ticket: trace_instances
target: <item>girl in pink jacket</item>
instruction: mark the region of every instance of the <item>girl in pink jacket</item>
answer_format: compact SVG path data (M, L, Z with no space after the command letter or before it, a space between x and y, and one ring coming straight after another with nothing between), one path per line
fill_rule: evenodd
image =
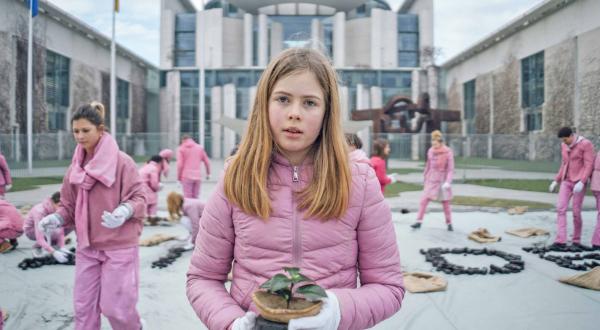
M20 213L12 204L7 201L0 199L0 253L8 252L15 249L18 244L17 239L23 232L23 219Z
M152 217L156 216L158 199L158 191L162 190L162 185L160 182L160 176L162 171L163 161L161 156L156 155L151 157L151 158L139 171L140 178L143 184L146 195L146 214L148 217Z
M210 161L203 147L198 144L190 137L186 135L182 137L182 141L177 151L177 171L178 181L182 184L184 197L189 198L199 198L200 186L202 177L201 172L201 164L203 163L206 169L206 179L208 180L210 173Z
M4 198L5 192L11 189L12 185L12 179L8 165L4 156L0 153L0 199Z
M184 198L182 195L172 191L167 197L167 204L170 220L179 220L181 224L188 232L187 243L184 247L186 249L193 249L199 229L199 225L202 214L205 207L204 203L197 199Z
M42 231L38 229L38 225L41 219L48 215L55 213L60 205L60 192L56 192L51 197L36 205L29 211L25 219L24 230L26 236L30 239L36 242L33 247L33 257L40 257L44 255L44 250L55 258L58 262L63 263L68 261L68 250L63 249L65 244L65 236L73 230L59 227L46 237Z
M593 169L591 177L591 182L590 186L593 194L596 200L596 205L598 213L597 216L597 221L594 233L592 239L592 247L596 250L600 250L600 150L595 158Z
M349 161L341 124L339 96L335 71L326 57L314 49L292 48L281 52L265 69L258 84L256 98L249 120L250 129L241 141L239 150L230 160L203 212L195 248L188 273L187 294L191 305L205 325L211 329L250 329L254 328L257 309L250 297L259 286L286 266L299 267L302 272L326 289L327 297L321 310L315 317L291 320L287 329L362 329L371 327L399 311L404 295L399 253L389 205L384 200L375 172L368 165ZM233 277L230 292L223 286L233 265Z
M113 329L124 329L139 330L141 326L139 315L136 309L138 297L139 269L139 258L138 243L142 228L142 221L145 214L145 200L143 188L135 163L129 156L120 151L114 138L105 131L104 120L104 108L100 103L95 102L79 106L73 115L71 122L74 137L77 143L70 166L65 174L61 191L61 204L56 212L43 218L38 225L46 234L59 227L74 225L77 237L74 295L75 329L79 330L100 329L100 313L107 318Z
M424 188L423 195L420 202L420 207L417 216L417 222L410 226L418 230L421 226L428 203L432 200L439 200L442 204L445 216L448 231L453 231L451 216L450 200L452 199L452 193L451 186L454 169L454 156L452 150L444 144L442 134L438 129L431 133L431 139L432 147L428 150L426 166L424 172Z
M391 150L388 141L384 139L376 139L373 144L373 153L370 160L370 164L373 168L379 181L382 193L385 193L385 187L389 184L395 183L397 180L395 174L389 175L386 174L386 160Z

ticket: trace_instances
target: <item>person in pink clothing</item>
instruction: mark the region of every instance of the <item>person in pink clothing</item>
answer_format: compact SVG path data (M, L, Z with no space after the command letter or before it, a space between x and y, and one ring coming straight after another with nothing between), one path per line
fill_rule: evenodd
M208 181L210 174L210 161L203 147L198 144L189 136L183 136L182 141L177 151L177 171L178 181L183 185L183 193L185 198L198 198L199 194L202 175L201 174L201 164L203 163L206 169L206 178Z
M4 198L5 193L12 188L12 179L9 167L4 156L0 153L0 199Z
M368 158L366 154L362 149L363 144L360 138L355 134L345 133L346 142L349 148L349 157L351 161L361 162L366 164L371 165L370 159Z
M590 187L594 196L596 200L597 214L597 220L595 230L593 234L591 243L593 248L596 250L600 250L600 150L595 158L592 174L591 173Z
M170 164L173 155L173 151L170 149L164 149L159 152L159 155L162 159L162 168L161 175L165 178L167 178L169 174Z
M172 191L167 197L167 207L170 220L179 220L181 224L188 232L187 243L184 247L186 249L193 249L199 229L199 224L205 205L204 203L197 199L185 198L182 195Z
M588 182L592 172L594 160L594 148L592 143L582 136L575 134L570 127L563 127L558 132L558 137L562 140L561 149L562 161L558 172L554 180L549 187L550 192L554 192L558 184L560 184L557 206L557 235L553 245L560 248L566 246L567 238L567 221L566 216L569 202L573 197L572 208L574 229L572 239L573 245L579 245L581 242L582 220L581 215L581 210Z
M428 203L432 200L437 200L441 201L443 208L448 231L453 231L450 202L452 198L452 193L451 186L454 169L454 156L452 150L444 144L442 133L438 130L431 132L431 140L432 146L428 151L426 164L424 172L424 189L417 217L417 222L410 226L415 229L420 229Z
M73 135L77 143L70 165L64 177L61 192L61 204L56 212L44 217L37 226L47 234L62 226L74 226L77 238L74 294L75 330L83 330L100 329L100 315L104 314L113 329L130 330L139 330L142 326L136 307L138 296L139 274L139 258L138 243L142 228L142 221L145 215L145 193L135 163L128 155L120 151L114 138L105 131L104 120L104 108L101 103L94 102L80 106L71 118Z
M380 184L382 194L385 193L385 188L388 184L392 184L397 182L397 178L394 172L392 175L387 175L386 170L387 166L386 164L386 160L391 150L388 141L384 139L378 139L373 142L373 153L370 160L370 164L374 169Z
M40 220L56 211L60 205L60 192L56 192L51 197L36 205L29 211L25 219L24 230L26 236L30 239L36 242L33 247L33 257L42 257L45 251L54 257L58 262L63 263L68 261L68 257L69 251L64 249L65 241L65 237L73 229L67 229L62 227L55 230L46 238L44 234L38 227Z
M242 139L238 152L227 161L224 172L204 209L187 277L187 296L195 312L209 329L254 329L257 309L250 296L261 284L287 266L296 267L326 290L327 296L319 313L315 316L290 320L287 329L362 329L372 327L399 311L405 293L396 238L389 206L384 200L377 177L370 165L349 161L341 121L338 85L335 71L326 57L314 49L292 48L280 53L267 67L259 80L255 102L249 118L248 132ZM230 292L223 285L232 266L233 276Z
M139 170L139 174L142 182L143 182L146 193L146 206L147 204L146 214L148 217L152 217L156 216L158 200L158 193L163 187L159 180L162 172L163 160L161 156L155 155Z
M7 201L0 199L0 253L4 253L15 249L18 244L17 238L23 234L23 219L19 211L12 204Z

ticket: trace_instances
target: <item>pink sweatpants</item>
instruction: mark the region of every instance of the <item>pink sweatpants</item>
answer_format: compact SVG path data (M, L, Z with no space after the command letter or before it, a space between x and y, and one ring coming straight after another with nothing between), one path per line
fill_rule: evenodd
M137 246L134 247L114 250L98 250L88 247L77 250L76 256L74 296L75 324L75 330L99 330L101 325L100 318L101 312L109 321L113 330L137 330L141 328L140 318L136 308L138 297L139 275L139 251Z
M182 180L183 194L185 198L190 198L197 199L199 195L201 181L200 180L194 181L196 180Z
M593 191L594 197L596 198L597 216L597 221L594 233L592 239L592 245L599 246L600 246L600 191Z
M154 204L147 204L147 216L156 216L157 210L157 205L156 203Z
M420 202L420 207L417 216L417 221L419 222L423 222L423 219L428 203L432 200L428 198L424 196L423 196ZM450 224L452 223L451 212L450 201L448 200L444 200L446 201L441 201L443 208L445 216L446 224Z
M581 243L582 222L581 211L587 185L580 193L574 193L573 190L575 183L570 181L564 180L560 186L558 200L556 208L557 208L557 235L555 241L557 243L567 243L567 219L566 215L570 199L572 198L572 208L574 229L572 239L572 243Z

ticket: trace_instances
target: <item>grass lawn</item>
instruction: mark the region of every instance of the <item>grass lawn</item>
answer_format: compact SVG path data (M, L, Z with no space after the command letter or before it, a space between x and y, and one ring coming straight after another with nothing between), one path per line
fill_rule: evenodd
M395 173L401 175L413 173L423 173L423 169L415 168L389 168L387 171L388 174Z
M552 204L536 202L520 200L505 199L489 198L466 196L454 196L452 200L452 204L456 205L477 206L489 207L510 208L518 206L527 206L529 210L536 209L550 209L554 207Z
M391 184L386 186L386 188L384 196L387 197L397 197L399 193L409 191L419 191L423 189L422 185L415 184L411 183L399 182L395 182L397 183Z
M19 177L13 178L13 184L12 188L9 192L14 192L30 190L37 189L40 185L55 184L61 184L63 180L63 176L53 176L49 177Z
M533 172L541 172L556 173L558 170L560 165L561 164L547 161L536 161L516 160L498 159L455 157L455 168L463 168L470 169L491 167L505 170Z
M550 180L537 179L533 180L517 179L467 179L464 183L491 187L537 192L548 192L548 189L551 182ZM592 196L592 192L588 189L586 195Z

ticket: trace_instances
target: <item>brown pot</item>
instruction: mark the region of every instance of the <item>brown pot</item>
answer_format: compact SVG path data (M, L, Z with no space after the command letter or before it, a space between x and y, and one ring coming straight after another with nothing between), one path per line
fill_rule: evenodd
M259 290L254 292L252 296L253 301L259 310L262 317L271 321L283 323L287 323L292 319L317 315L322 307L322 301L310 301L303 298L293 298L288 309L286 300L283 297Z

